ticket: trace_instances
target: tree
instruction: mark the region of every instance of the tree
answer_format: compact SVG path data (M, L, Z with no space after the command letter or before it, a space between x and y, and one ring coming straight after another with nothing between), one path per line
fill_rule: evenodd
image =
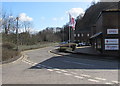
M23 29L24 27L24 32L29 32L30 28L32 28L32 22L28 21L23 21L21 22Z

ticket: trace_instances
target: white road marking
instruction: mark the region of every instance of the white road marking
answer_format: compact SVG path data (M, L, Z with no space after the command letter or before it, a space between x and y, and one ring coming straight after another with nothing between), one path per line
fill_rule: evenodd
M82 65L93 66L94 66L94 65L82 63L78 62L68 61L62 61L64 62L77 64Z
M114 83L120 83L117 81L111 81Z
M55 72L60 73L61 73L63 72L57 71Z
M24 61L34 64L34 62L28 60L24 60Z
M107 79L103 78L95 77L95 79L102 80L106 81L105 80Z
M61 70L59 69L53 69L56 70Z
M112 84L114 83L107 82L104 84Z
M81 76L88 77L92 77L90 75L80 74Z
M51 69L46 69L49 71L54 71Z
M75 74L76 74L78 73L72 72L70 73Z
M34 63L34 65L35 65L39 63Z
M77 78L83 79L85 77L77 76L73 76Z
M25 62L27 62L33 65L35 63L27 60L27 61L26 61L25 59Z
M71 75L73 74L65 73L63 74L66 75Z
M68 71L62 70L59 71L66 72Z
M29 64L30 65L32 65L32 63L25 61L22 62Z
M35 66L37 64L32 64L32 66Z
M41 66L49 68L53 68L55 70L49 69L46 70L51 71L57 70L55 72L57 73L68 72L68 71L63 70L55 68L55 69L52 67L44 65L39 64L31 61L27 60L27 56L23 58L22 61L26 63L31 65L35 65L38 64L37 67L41 67ZM97 82L101 82L99 81L97 81L99 80L105 80L107 79L96 77L95 76L95 79L87 79L89 80L87 81ZM91 66L95 66L93 65L83 63L75 62L67 61L63 61L65 62L77 64L87 65ZM90 75L81 74L81 76L74 76L74 77L82 79L85 77L91 77ZM109 84L118 83L118 81L112 81L113 83L106 82L105 84ZM62 74L67 75L78 74L74 72L70 72L73 74L65 73ZM94 80L97 79L99 79L97 80ZM82 77L83 75L84 77ZM62 71L63 72L61 72L61 71Z
M53 54L56 56L60 56L62 55Z
M100 82L98 80L90 79L88 79L88 81L95 82Z

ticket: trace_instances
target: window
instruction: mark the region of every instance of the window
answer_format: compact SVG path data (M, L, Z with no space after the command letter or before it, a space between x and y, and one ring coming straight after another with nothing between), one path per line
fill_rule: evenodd
M82 37L85 35L81 34Z
M76 37L76 34L74 34L74 37Z
M88 37L91 35L87 34Z
M78 34L78 37L80 37L80 34Z

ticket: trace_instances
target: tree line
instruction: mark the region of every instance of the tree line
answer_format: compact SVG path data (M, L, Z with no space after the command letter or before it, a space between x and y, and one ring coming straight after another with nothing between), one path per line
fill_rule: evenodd
M14 17L12 14L11 12L11 14L6 12L2 13L2 19L0 21L0 25L2 32L1 31L2 35L3 43L5 42L9 42L12 43L17 44L17 40L18 38L19 45L31 45L36 44L40 42L59 42L68 40L68 24L67 24L62 27L55 27L57 28L51 27L47 27L43 30L33 34L34 33L30 33L30 28L33 28L33 22L29 21L20 21L18 18L18 26L17 23L17 17ZM19 32L21 28L22 28L22 32ZM18 34L17 32L18 29Z

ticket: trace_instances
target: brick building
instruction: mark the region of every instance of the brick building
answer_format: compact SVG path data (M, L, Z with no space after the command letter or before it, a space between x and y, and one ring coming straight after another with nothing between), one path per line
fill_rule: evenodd
M108 10L102 11L99 16L96 22L96 27L95 24L92 28L92 36L90 38L92 45L94 48L104 54L114 55L118 56L120 52L120 40L119 42L120 38L120 9L110 9Z

